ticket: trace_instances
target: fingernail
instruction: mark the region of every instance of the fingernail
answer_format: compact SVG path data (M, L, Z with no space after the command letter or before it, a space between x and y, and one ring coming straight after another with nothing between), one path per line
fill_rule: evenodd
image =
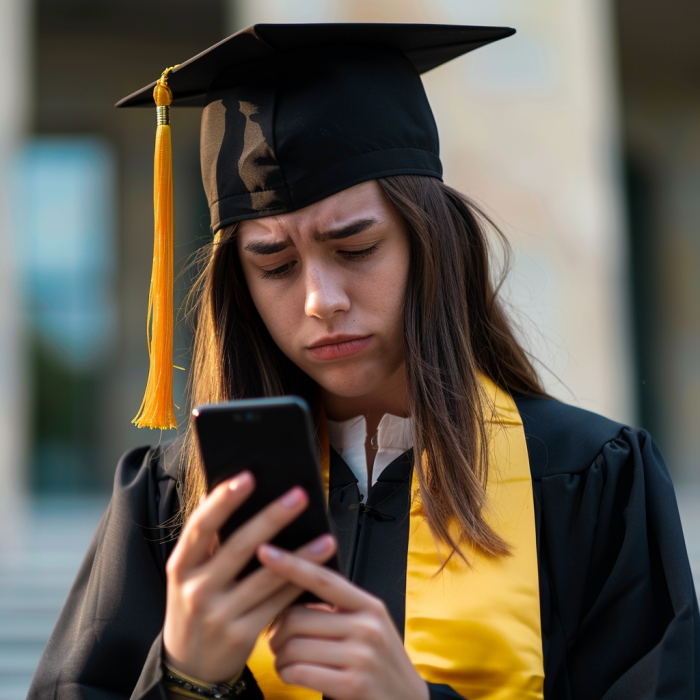
M278 560L282 558L282 552L277 548L270 545L262 545L263 554L271 559Z
M298 487L295 487L290 491L283 497L281 501L282 505L288 508L292 508L296 506L300 503L302 499L303 493L302 489Z
M327 535L323 535L313 542L311 544L309 547L309 551L314 554L318 554L322 553L327 550L330 544L330 537Z
M230 490L234 491L247 484L251 477L250 472L244 471L235 477L229 484Z

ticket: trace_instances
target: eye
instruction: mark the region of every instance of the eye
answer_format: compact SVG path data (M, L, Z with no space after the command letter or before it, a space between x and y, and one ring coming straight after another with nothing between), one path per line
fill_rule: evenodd
M297 261L292 261L274 269L262 272L261 279L280 279L286 277L291 271ZM375 244L365 249L355 251L339 250L338 252L345 258L355 260L360 259L373 254L378 249L378 245Z
M374 253L378 248L377 244L375 244L365 249L354 251L349 251L339 250L338 252L342 255L351 259L356 259L365 257L370 255Z
M261 278L264 279L276 278L277 279L285 277L291 270L296 261L292 261L272 270L266 271L261 275Z

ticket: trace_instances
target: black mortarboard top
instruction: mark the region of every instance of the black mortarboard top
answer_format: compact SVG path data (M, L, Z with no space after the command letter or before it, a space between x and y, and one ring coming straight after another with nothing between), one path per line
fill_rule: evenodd
M176 67L163 72L162 78L116 103L119 108L158 105L158 122L164 141L156 144L156 241L151 296L153 327L149 344L152 365L146 397L135 423L152 427L175 427L171 409L165 405L165 393L150 386L163 376L162 361L156 361L156 319L159 313L159 295L165 298L170 273L157 268L160 260L173 260L166 239L172 236L172 192L168 106L203 106L201 134L201 167L214 232L237 221L295 211L363 181L406 173L442 178L436 125L419 75L463 54L514 33L514 29L449 25L344 23L340 24L256 24L235 34ZM143 418L165 410L167 418Z
M173 95L172 106L204 106L202 125L202 170L214 232L235 221L296 210L359 182L391 174L415 173L441 177L436 126L418 74L515 32L508 28L413 24L257 24L239 32L185 62L170 72L166 81ZM117 103L118 107L153 106L153 83Z

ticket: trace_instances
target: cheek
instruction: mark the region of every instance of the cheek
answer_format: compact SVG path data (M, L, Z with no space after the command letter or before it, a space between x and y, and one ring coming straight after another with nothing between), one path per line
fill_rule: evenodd
M395 338L403 333L403 312L407 285L409 262L407 251L400 251L390 257L380 266L375 269L365 283L357 286L357 294L362 300L361 305L376 318L380 319L381 326L380 330L388 337Z
M298 325L298 308L300 303L293 294L286 293L282 294L271 285L255 284L257 280L247 281L253 302L260 315L265 326L275 342L286 353L294 334L294 330ZM303 300L301 306L303 312Z

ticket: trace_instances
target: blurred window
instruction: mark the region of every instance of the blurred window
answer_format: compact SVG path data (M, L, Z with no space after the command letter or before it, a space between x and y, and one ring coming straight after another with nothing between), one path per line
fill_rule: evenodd
M93 421L99 372L113 351L116 321L115 286L115 160L111 148L104 140L94 137L71 136L67 137L38 137L29 141L21 150L14 173L13 223L23 300L30 375L33 385L31 401L32 456L31 461L33 486L38 490L82 490L90 487L95 465L91 447L96 439Z
M78 370L100 363L114 338L115 314L113 287L115 262L113 189L114 165L111 149L100 139L71 137L67 138L35 138L23 149L18 168L17 224L15 228L29 322L33 330L66 362Z

